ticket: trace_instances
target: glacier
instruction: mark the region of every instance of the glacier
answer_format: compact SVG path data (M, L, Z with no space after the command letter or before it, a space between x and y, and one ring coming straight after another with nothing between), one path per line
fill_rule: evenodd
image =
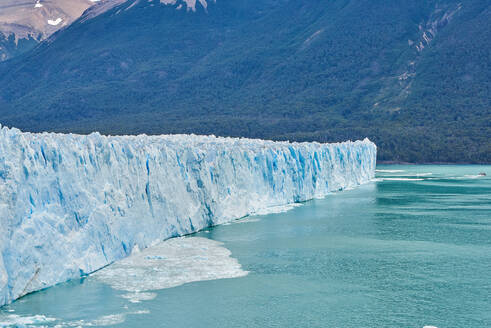
M331 192L357 186L374 178L376 161L376 145L368 140L328 144L277 142L253 139L187 135L137 136L104 136L98 133L87 135L44 133L26 133L14 128L0 127L0 306L31 292L91 273L129 255L136 249L143 249L170 238L184 235L278 206L324 197Z

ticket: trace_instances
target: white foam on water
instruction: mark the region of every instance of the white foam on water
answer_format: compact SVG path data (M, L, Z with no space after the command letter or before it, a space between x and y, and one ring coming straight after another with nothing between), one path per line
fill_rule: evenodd
M282 213L286 212L292 209L303 205L299 203L291 203L293 204L289 204L283 205L270 207L258 210L251 215L264 215Z
M228 225L237 224L250 223L257 222L261 221L261 219L257 217L248 217L250 216L243 218L239 219L229 222L222 224L220 224L224 226ZM210 231L208 230L203 231L206 233L210 233Z
M405 170L390 170L376 169L375 172L380 173L398 173L405 172Z
M55 328L70 327L87 327L98 326L96 327L105 326L111 326L121 324L125 322L127 315L131 315L148 314L151 312L147 310L141 310L139 311L131 312L106 315L93 320L81 320L65 322L61 324L55 326Z
M247 218L236 220L231 223L236 224L249 223L262 221L259 218L255 217L247 217Z
M134 292L136 293L130 293L122 295L122 297L129 300L129 302L134 303L139 303L142 301L146 301L155 299L157 295L156 293Z
M229 278L245 277L249 272L243 270L237 260L231 257L231 252L222 246L222 243L201 237L183 237L171 239L134 254L99 271L93 275L94 278L109 285L116 290L122 290L135 293L170 288L193 282Z
M63 322L59 319L42 315L32 315L24 316L13 314L9 314L4 316L0 315L0 328L5 328L9 327L13 328L24 327L53 327L58 328L69 327L110 326L123 323L126 319L126 315L133 315L148 314L151 312L147 310L140 310L138 311L105 315L93 320L78 320ZM139 296L142 299L151 299L152 293L140 293Z
M429 172L426 172L422 173L415 173L399 174L393 176L400 177L421 177L433 175L433 173Z
M23 316L18 315L14 314L10 314L5 316L0 316L0 327L20 327L28 325L39 325L48 323L56 321L57 319L49 317L43 315Z
M470 179L474 179L483 178L486 176L480 175L464 175L464 177L459 177L457 178Z
M83 320L76 322L69 323L70 325L75 326L107 326L119 324L123 323L125 320L125 314L112 314L110 315L106 315L96 319L92 321L85 321Z
M462 176L448 176L438 177L426 178L429 180L464 180L473 179L486 178L486 176L480 175L466 175Z
M381 180L386 181L422 181L425 179L421 178L384 178Z
M422 328L437 328L439 327L433 326L425 326Z

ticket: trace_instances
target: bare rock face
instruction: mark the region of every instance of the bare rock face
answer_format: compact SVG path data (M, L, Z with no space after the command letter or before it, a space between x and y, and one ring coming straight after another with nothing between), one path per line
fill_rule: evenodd
M10 0L3 0L0 6L0 32L7 36L15 34L16 40L30 36L40 39L44 39L61 28L69 24L83 13L88 8L98 1L84 0L32 0L28 1Z
M100 6L106 8L110 5L116 5L126 0L2 0L0 3L0 61L5 60L13 56L19 46L19 41L24 40L36 41L39 42L47 38L60 29L69 25L83 14L89 7L96 6ZM34 44L30 41L30 45Z
M128 9L139 3L141 0L0 0L0 62L4 61L29 50L40 42L44 40L57 31L69 25L80 17L84 20L90 19L103 13L118 5L127 2L129 3ZM188 11L195 12L198 4L206 10L208 4L206 0L156 0L154 2L172 6L179 10L183 9ZM148 0L148 2L153 2L154 0ZM217 0L211 0L213 3Z

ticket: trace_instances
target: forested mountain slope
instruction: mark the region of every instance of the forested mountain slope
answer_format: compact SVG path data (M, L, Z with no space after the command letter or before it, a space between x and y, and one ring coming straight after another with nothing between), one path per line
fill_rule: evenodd
M193 12L183 1L165 4L154 1L128 1L96 17L83 17L30 52L0 65L0 123L31 131L55 131L88 133L95 130L111 134L146 133L189 133L255 137L275 139L333 141L368 137L378 144L380 160L419 162L491 162L490 37L491 6L489 1L477 0L464 1L405 0L394 2L367 0L295 0L218 0L195 4Z

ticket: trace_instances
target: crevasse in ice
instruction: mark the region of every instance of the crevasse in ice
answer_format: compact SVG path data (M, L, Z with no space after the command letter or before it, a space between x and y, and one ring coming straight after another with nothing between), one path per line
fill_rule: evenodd
M272 207L324 196L330 192L352 187L368 181L375 176L376 146L369 140L331 144L277 142L258 140L189 135L137 136L105 136L95 133L86 136L48 133L34 134L0 126L0 306L26 294L67 280L85 275L130 254L135 247L144 248L171 237L183 235Z

